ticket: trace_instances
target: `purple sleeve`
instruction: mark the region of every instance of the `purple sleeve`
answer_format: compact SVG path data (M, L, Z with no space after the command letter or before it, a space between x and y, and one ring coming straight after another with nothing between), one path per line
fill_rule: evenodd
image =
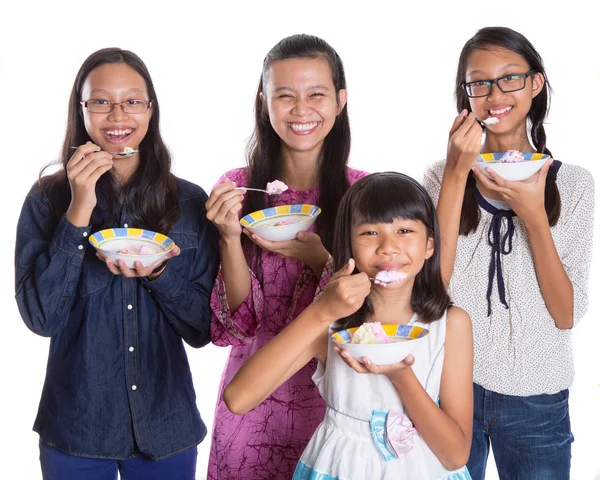
M244 301L235 312L231 313L227 300L224 280L223 280L220 268L214 285L211 297L212 318L211 327L211 339L214 344L220 346L243 345L251 341L255 334L256 330L260 327L264 304L262 290L258 281L251 269L251 291Z

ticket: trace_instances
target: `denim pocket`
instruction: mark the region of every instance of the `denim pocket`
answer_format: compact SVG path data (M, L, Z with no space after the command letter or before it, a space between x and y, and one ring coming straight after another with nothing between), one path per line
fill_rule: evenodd
M108 285L110 278L113 274L108 269L104 262L95 257L93 253L88 252L83 261L79 285L79 291L82 297L83 297L102 290Z
M521 397L521 401L530 408L541 411L546 411L558 409L568 406L569 390L566 389L554 394L544 394L525 397Z

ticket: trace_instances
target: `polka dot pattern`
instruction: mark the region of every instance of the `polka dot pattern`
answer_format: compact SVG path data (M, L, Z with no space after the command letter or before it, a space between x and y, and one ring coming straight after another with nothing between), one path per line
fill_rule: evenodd
M500 302L495 280L492 293L492 314L488 318L486 294L491 251L488 242L488 230L492 215L480 207L481 220L475 233L459 237L455 264L449 290L453 302L470 314L473 324L475 353L474 364L474 382L487 389L507 395L524 396L555 393L571 386L574 376L571 330L561 330L557 328L545 305L538 283L527 232L523 222L515 215L512 253L502 256L502 266L508 309ZM562 163L557 175L557 184L561 197L561 213L559 222L550 229L557 251L574 289L574 321L576 325L586 311L588 304L588 282L593 240L594 183L591 174L582 167ZM439 161L430 166L425 172L424 185L436 204L439 197L445 162Z

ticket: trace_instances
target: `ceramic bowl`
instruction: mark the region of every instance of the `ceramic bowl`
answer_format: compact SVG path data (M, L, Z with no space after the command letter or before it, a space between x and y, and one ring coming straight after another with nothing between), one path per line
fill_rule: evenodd
M91 235L89 239L90 242L103 258L107 258L114 262L120 259L124 261L129 268L134 268L134 262L137 260L141 261L144 267L154 264L160 260L174 248L174 243L170 238L162 234L143 229L133 228L113 228L99 231ZM147 253L139 254L140 248L143 246ZM128 251L129 253L122 252L124 250Z
M293 204L273 207L254 212L245 216L240 220L240 224L246 229L262 238L272 241L285 241L294 239L298 232L306 230L312 226L321 211L318 206L306 204Z
M353 334L360 327L355 327L337 332L331 335L331 339L348 352L356 359L362 362L361 358L365 356L372 360L375 365L384 365L396 363L401 361L408 355L413 352L419 343L429 334L428 330L422 327L410 325L382 324L381 326L388 336L392 339L392 343L382 344L354 344L350 343Z
M507 163L499 162L500 158L507 152L496 152L480 154L475 164L486 176L490 177L485 168L491 168L499 175L506 180L515 181L519 181L527 179L539 171L546 161L550 156L546 154L531 152L520 152L526 161L513 163Z

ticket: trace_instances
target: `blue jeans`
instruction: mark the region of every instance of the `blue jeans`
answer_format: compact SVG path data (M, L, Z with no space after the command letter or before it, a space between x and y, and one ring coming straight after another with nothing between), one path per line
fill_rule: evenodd
M521 397L504 395L487 390L474 383L474 411L473 434L470 456L467 465L473 480L484 480L490 442L492 447L498 473L501 480L563 480L570 479L571 445L573 438L571 432L568 405L569 390L564 390L555 394Z
M156 461L143 454L127 460L116 460L75 456L67 454L57 449L45 445L40 442L40 461L44 480L118 480L117 471L121 474L121 480L195 480L197 453L197 447L190 448L179 454Z

